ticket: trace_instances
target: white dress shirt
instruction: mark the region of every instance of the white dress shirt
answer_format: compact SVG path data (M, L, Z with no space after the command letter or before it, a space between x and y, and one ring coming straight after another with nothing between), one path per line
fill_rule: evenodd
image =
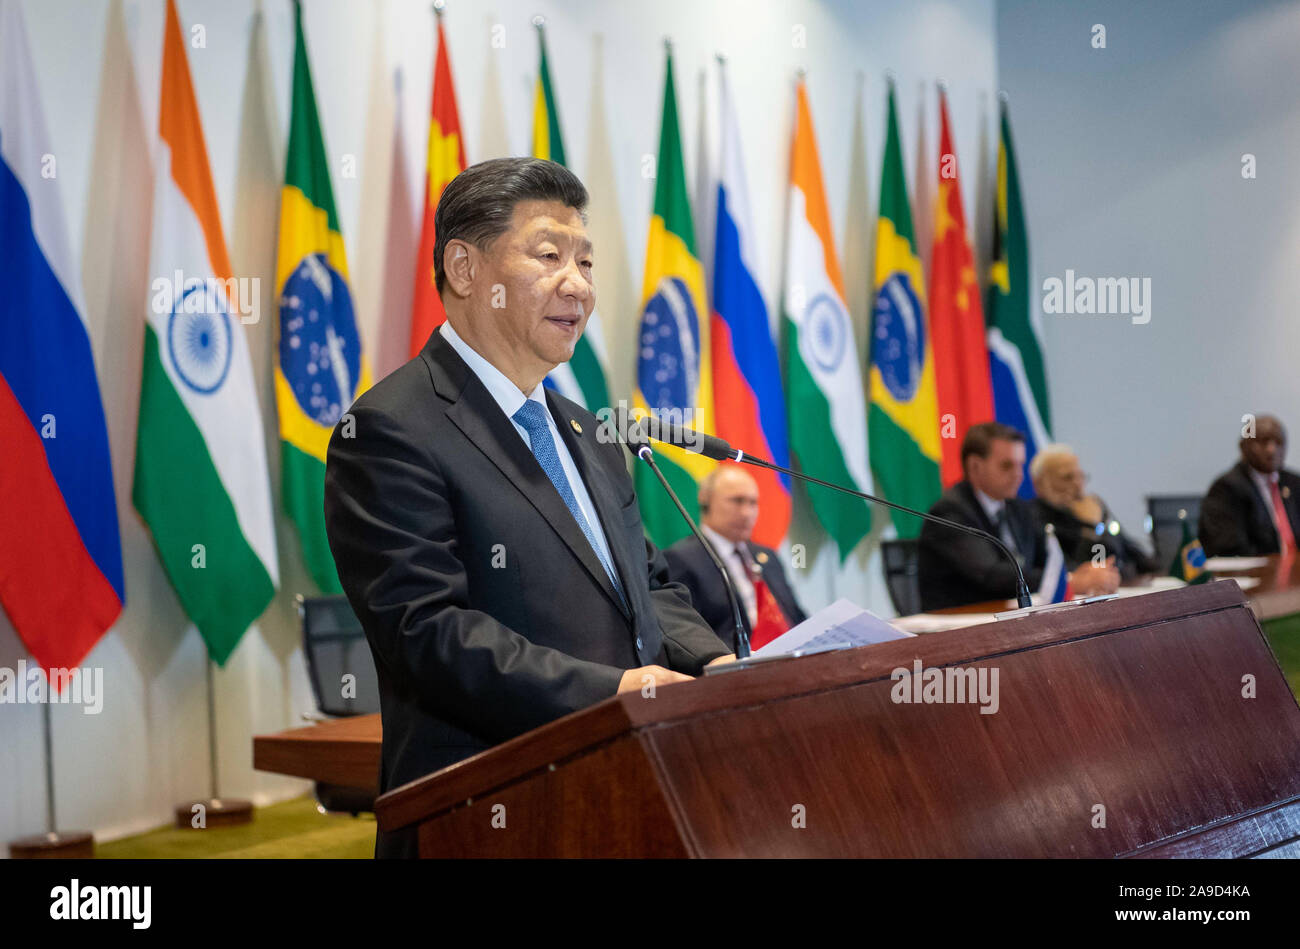
M484 385L531 451L531 442L527 431L512 418L528 399L537 402L546 410L547 423L566 477L576 500L600 548L599 553L606 563L614 564L602 526L584 482L547 406L543 384L539 383L527 396L496 367L475 350L458 335L448 320L438 330Z
M998 516L1005 511L1006 502L1001 500L995 500L972 485L972 490L978 502L992 523L998 525ZM1018 551L1018 547L1009 525L1009 520L1003 519L998 536L1012 551Z
M713 545L732 578L742 605L746 612L751 630L757 621L757 608L755 587L747 565L752 554L737 555L742 545L735 544L707 525L701 524L701 530Z

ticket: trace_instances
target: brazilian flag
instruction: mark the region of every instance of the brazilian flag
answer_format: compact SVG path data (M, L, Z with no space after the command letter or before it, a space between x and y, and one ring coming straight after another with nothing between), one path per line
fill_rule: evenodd
M873 311L868 381L869 401L868 426L871 469L877 488L889 501L926 511L941 495L939 425L934 362L925 304L925 282L917 250L905 179L893 84L888 89L888 117L876 243L875 284L876 299ZM921 520L911 515L891 511L899 538L917 537Z
M349 280L346 256L333 196L327 160L304 39L301 5L296 3L296 30L290 127L285 178L281 200L276 278L279 306L279 335L274 379L282 449L282 499L299 534L306 568L320 589L328 594L342 592L326 535L323 510L326 451L331 434L358 395L372 384L370 371L363 356Z
M1184 518L1182 522L1182 535L1180 547L1170 567L1169 575L1182 580L1190 585L1206 582L1211 579L1211 573L1205 569L1206 555L1199 540L1193 536L1189 522Z
M703 268L698 255L683 158L670 51L667 61L653 209L649 230L641 306L634 408L648 411L666 421L712 434L713 394L708 307ZM636 488L645 530L656 544L664 548L690 532L648 467L636 466ZM656 446L657 463L692 517L698 515L697 483L716 464L700 455L665 446Z

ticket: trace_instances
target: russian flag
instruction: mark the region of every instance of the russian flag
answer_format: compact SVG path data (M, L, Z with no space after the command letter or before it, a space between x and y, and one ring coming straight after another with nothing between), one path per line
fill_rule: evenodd
M0 602L32 656L46 669L76 667L122 611L124 581L107 430L88 332L81 314L77 274L69 248L58 190L57 167L41 109L19 4L0 4L0 45L4 70L0 90L0 325L0 545Z
M779 362L763 298L755 279L755 246L738 127L724 68L721 72L721 173L718 187L711 331L716 434L735 446L786 467L790 464L785 402L781 384ZM752 536L757 543L776 548L787 533L791 515L790 482L786 475L762 469L748 469L758 483L760 498L759 517Z

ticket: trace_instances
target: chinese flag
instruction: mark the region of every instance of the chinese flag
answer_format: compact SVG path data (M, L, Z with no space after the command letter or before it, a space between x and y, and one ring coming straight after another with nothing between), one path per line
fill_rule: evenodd
M437 46L428 141L425 194L414 290L409 354L412 358L420 352L432 331L445 320L445 313L434 282L433 252L435 241L434 221L437 204L447 183L466 167L460 124L443 28L440 17L437 28Z
M991 379L985 340L985 324L971 246L966 237L966 226L945 97L940 90L941 127L938 186L929 294L931 309L930 316L941 439L941 479L945 489L963 478L959 446L969 425L994 419Z

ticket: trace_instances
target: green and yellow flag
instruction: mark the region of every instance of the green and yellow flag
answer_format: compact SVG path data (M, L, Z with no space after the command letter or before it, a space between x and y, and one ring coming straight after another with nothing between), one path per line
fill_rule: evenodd
M1212 574L1205 569L1206 556L1199 539L1194 536L1189 522L1183 513L1179 513L1182 520L1182 533L1180 547L1170 566L1169 575L1182 580L1191 585L1207 582L1212 578Z
M299 532L305 565L319 588L326 593L342 592L326 536L323 507L326 449L334 428L355 399L373 381L363 354L349 284L347 261L334 201L303 32L301 6L296 4L296 30L290 126L285 181L282 192L276 282L279 293L279 334L275 384L282 449L282 495L286 510Z
M662 419L708 433L713 433L713 395L708 308L703 269L698 256L682 153L672 68L672 55L668 53L653 209L650 223L642 297L634 408L652 412ZM639 464L636 468L636 487L645 530L656 544L664 548L690 532L650 470ZM656 444L657 463L692 516L698 515L697 483L716 464L703 456Z
M593 311L569 361L556 367L547 377L546 384L594 413L610 404L604 361L604 344L599 311ZM538 25L540 64L534 100L533 125L533 156L566 165L565 152L548 62L543 29Z
M870 347L868 432L870 464L877 488L888 500L925 511L940 497L940 446L934 362L926 318L924 277L917 252L902 160L893 86L888 91L888 120L876 245L875 296ZM920 518L893 510L893 522L900 538L916 537L920 530Z

